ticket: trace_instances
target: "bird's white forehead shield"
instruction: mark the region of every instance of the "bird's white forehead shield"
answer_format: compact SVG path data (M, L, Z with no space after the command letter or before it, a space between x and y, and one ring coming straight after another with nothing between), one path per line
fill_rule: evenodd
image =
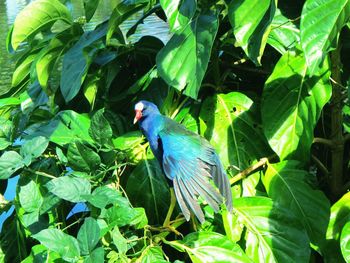
M142 102L138 102L135 106L135 110L140 111L142 111L144 108L144 104Z

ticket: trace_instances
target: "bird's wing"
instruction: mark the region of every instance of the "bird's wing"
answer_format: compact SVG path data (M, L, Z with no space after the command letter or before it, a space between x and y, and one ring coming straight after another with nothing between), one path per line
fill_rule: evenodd
M167 177L173 181L174 191L180 207L186 219L189 220L190 216L190 210L192 210L201 223L204 221L204 215L196 199L200 196L213 208L216 213L219 209L219 205L223 202L223 196L225 197L227 207L231 212L232 208L232 198L230 186L227 176L217 155L211 145L203 138L198 135L187 130L182 126L175 122L169 120L165 128L159 132L159 136L163 151L163 156L162 161L163 169ZM211 178L219 189L220 194L210 182Z

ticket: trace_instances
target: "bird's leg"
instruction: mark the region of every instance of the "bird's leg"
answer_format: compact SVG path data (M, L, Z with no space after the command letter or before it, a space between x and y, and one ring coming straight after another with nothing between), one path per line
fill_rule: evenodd
M170 198L171 196L170 204L166 217L163 224L164 227L169 227L170 225L170 220L174 209L176 204L176 200L173 188L171 186L170 191Z
M170 197L171 195L170 205L165 219L163 225L163 227L173 232L177 235L181 235L182 237L182 234L173 227L170 222L171 217L173 213L174 209L176 205L176 199L174 191L172 187L170 189Z

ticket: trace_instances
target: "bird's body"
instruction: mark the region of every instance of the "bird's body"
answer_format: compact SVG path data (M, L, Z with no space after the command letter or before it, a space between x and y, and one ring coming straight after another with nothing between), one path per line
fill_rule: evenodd
M184 126L161 114L156 106L152 103L145 101L140 101L135 107L136 111L141 111L139 117L134 118L139 121L141 131L146 137L150 144L151 149L155 156L158 160L167 179L172 183L176 197L181 210L187 220L190 218L190 209L194 213L201 223L204 221L204 215L196 199L200 196L217 212L224 199L228 210L232 211L232 197L230 185L227 176L216 152L207 140L200 136L186 129ZM211 179L218 188L220 192L220 194L210 182Z

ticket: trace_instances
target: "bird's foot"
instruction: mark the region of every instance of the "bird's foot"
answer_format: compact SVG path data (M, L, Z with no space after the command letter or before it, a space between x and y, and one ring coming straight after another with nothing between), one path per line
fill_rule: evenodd
M161 228L165 229L170 232L173 232L175 235L180 236L183 238L184 236L177 230L176 229L176 228L171 225L163 225L163 227Z

